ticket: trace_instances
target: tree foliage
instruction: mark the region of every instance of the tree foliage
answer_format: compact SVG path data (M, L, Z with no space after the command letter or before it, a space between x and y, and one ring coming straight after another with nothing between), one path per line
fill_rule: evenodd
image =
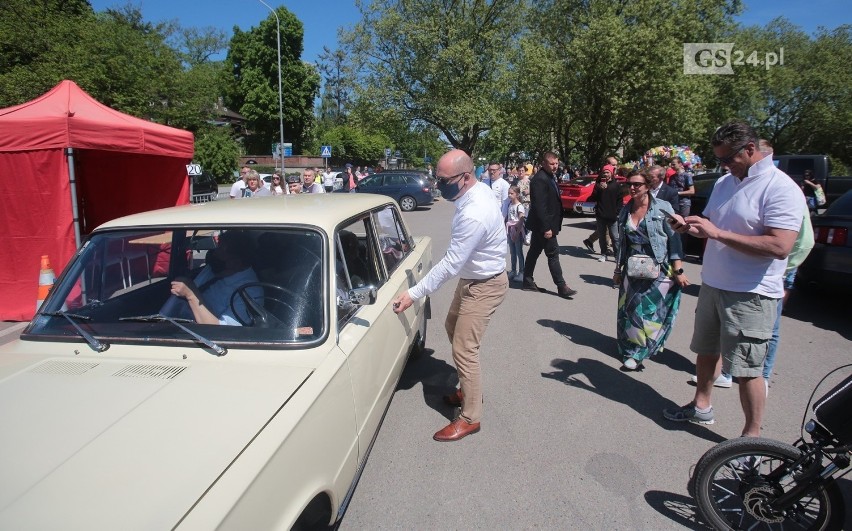
M183 68L180 54L166 42L177 27L172 23L146 23L139 8L128 6L95 14L87 2L52 0L41 2L27 2L23 0L8 0L0 5L0 107L24 102L39 96L64 79L72 79L92 96L104 104L123 112L177 127L195 130L203 125L210 116L219 91L217 67L210 63L200 63L188 68Z
M249 127L253 134L247 141L247 148L250 152L265 153L279 136L279 105L277 35L278 28L275 17L271 14L257 26L245 32L235 26L226 61L226 67L229 74L228 105L247 118ZM295 152L300 152L308 142L313 119L313 103L319 89L319 75L313 66L301 61L303 46L303 25L287 8L279 7L276 11L281 23L280 31L281 49L281 73L283 100L283 114L285 142L292 141Z
M232 136L228 128L207 126L196 133L194 161L202 165L203 170L215 176L221 184L232 180L233 171L237 170L240 152L239 146Z
M374 100L380 107L396 109L410 122L425 122L437 128L453 146L472 152L480 135L492 127L511 95L505 76L510 75L509 64L510 52L522 27L523 4L516 0L374 0L368 3L358 2L363 17L347 41L348 50L360 61L366 78L356 89L359 98Z

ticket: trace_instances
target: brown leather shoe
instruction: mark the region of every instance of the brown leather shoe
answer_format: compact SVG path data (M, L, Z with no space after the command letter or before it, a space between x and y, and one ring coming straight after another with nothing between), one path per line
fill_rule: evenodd
M524 277L522 285L522 291L531 291L540 292L540 290L532 278L528 277Z
M480 423L469 423L460 417L459 417L442 429L433 435L433 439L440 442L451 442L459 440L469 435L480 431Z
M455 407L459 407L462 405L464 396L461 389L456 389L455 392L449 395L444 395L443 400L445 404Z
M577 294L577 291L570 288L567 285L563 284L558 287L558 295L563 298L570 298Z

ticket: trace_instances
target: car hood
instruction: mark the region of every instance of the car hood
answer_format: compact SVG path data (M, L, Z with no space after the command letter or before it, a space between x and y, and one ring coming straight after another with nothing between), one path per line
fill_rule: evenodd
M173 528L313 372L311 368L255 363L234 364L224 357L203 361L150 362L131 359L69 358L44 356L30 363L7 362L0 366L0 520L0 529L86 528L159 529Z

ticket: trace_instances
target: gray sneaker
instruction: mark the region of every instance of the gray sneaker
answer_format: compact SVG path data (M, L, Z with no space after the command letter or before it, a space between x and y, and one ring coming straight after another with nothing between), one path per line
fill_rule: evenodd
M697 411L693 403L690 403L685 406L676 408L669 408L664 410L663 414L666 419L677 422L690 422L698 424L704 424L709 425L715 423L712 407L705 413L701 413Z

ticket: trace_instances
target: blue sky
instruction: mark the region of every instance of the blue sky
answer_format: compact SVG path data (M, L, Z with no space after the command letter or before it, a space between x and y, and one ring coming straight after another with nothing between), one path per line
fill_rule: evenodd
M256 0L134 0L130 1L141 8L144 18L152 22L176 19L184 26L206 27L211 26L223 29L230 36L235 25L246 31L269 15L269 10ZM852 6L848 0L744 0L745 11L737 20L746 25L762 25L779 16L784 16L811 34L821 25L831 29L845 23L852 23ZM304 23L305 31L303 60L314 62L324 47L336 48L338 31L352 28L359 18L359 13L352 0L293 0L282 3ZM96 11L125 5L128 0L89 0ZM283 4L274 0L264 0L273 7Z

